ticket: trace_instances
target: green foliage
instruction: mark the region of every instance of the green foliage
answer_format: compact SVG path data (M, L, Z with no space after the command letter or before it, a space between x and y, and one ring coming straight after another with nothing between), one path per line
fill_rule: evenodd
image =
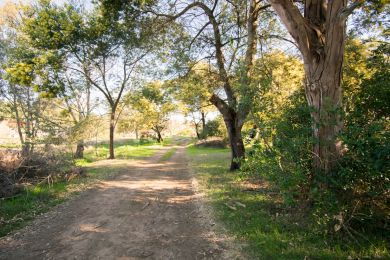
M198 138L203 138L207 137L207 129L203 129L203 124L202 120L206 121L206 114L211 111L215 111L215 107L211 104L209 100L213 92L219 84L218 80L213 72L213 68L208 64L200 62L194 65L185 77L178 78L167 83L168 89L172 93L173 97L179 101L179 105L185 116L191 118L191 120L194 125L197 132Z
M24 7L24 14L22 21L23 26L19 29L29 38L27 38L32 47L49 50L59 50L66 48L78 41L83 34L82 29L84 26L83 18L73 5L67 4L63 7L60 7L56 5L49 0L40 0L36 5Z
M52 186L40 186L26 189L24 192L13 198L0 201L0 214L1 216L0 221L1 225L0 232L0 237L7 235L12 230L20 228L28 221L33 219L40 214L47 211L51 207L62 202L64 198L63 197L64 192L66 192L66 183L57 183Z
M202 111L207 111L207 107L211 105L209 99L213 91L218 86L218 82L215 76L211 74L212 68L207 64L203 63L199 63L194 65L189 73L185 77L177 79L169 83L169 89L173 94L176 99L182 102L185 107L185 113L195 112Z
M303 69L301 62L292 56L288 56L280 52L265 53L261 59L256 61L255 71L258 73L255 79L258 85L256 98L253 106L252 121L257 127L258 135L257 139L252 142L252 148L243 167L243 173L259 177L269 181L279 188L287 201L293 203L299 197L304 197L308 195L305 188L307 184L307 177L310 171L310 160L309 152L311 148L311 127L310 114L302 87Z
M364 1L360 1L361 5L361 10L354 13L357 13L354 18L356 24L355 27L356 30L360 30L363 28L367 30L371 30L376 27L389 27L389 22L387 18L390 13L390 7L389 0L366 0Z
M158 139L160 139L162 131L164 130L167 124L169 119L169 115L175 111L176 109L173 103L172 104L172 99L169 93L161 82L153 82L146 85L140 90L130 94L127 98L127 102L134 110L138 111L139 115L143 118L143 126L152 129L158 135Z
M310 154L312 142L311 133L311 125L310 110L307 105L303 90L299 90L290 97L290 102L285 104L279 108L279 116L273 119L271 122L263 121L260 127L259 139L254 142L251 150L248 155L246 163L243 166L243 173L269 181L280 190L287 202L294 203L299 199L307 198L308 194L307 187L311 170L311 158Z
M387 203L389 199L388 191L390 187L390 125L389 121L390 111L390 85L388 80L390 76L389 49L388 43L379 45L368 60L367 67L374 71L371 77L363 79L357 92L347 93L353 97L355 102L353 107L346 116L346 125L341 135L341 139L345 147L345 152L338 171L331 177L333 189L342 191L343 196L338 197L342 214L344 219L351 218L349 225L361 232L361 226L371 222L370 227L383 228L389 220L386 216L389 212ZM348 229L348 225L343 228Z
M227 134L226 129L222 116L217 116L215 119L207 121L206 124L206 126L204 130L204 133L206 137L220 137L227 138Z
M266 53L259 59L256 62L254 70L256 74L253 81L257 83L256 96L254 100L252 117L256 125L263 130L268 131L269 128L275 125L274 120L278 120L283 110L283 106L290 103L289 98L293 93L302 88L303 75L304 75L302 63L295 57L286 55L278 51L274 52Z

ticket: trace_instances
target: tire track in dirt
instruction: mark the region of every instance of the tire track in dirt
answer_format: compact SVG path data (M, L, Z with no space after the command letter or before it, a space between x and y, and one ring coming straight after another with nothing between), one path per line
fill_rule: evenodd
M70 200L38 218L25 228L0 240L0 259L239 259L243 258L226 236L216 234L213 221L204 209L201 195L195 191L192 182L192 177L188 169L188 161L185 154L184 147L178 147L174 155L168 160L164 162L159 162L159 158L166 149L147 159L132 161L100 161L96 166L106 167L109 171L112 164L116 167L123 167L123 173L114 179L101 182L93 188Z

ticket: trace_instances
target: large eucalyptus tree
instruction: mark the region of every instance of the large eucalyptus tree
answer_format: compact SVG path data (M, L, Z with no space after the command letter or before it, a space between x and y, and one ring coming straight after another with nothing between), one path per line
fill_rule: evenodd
M315 171L329 173L342 155L342 145L337 137L344 124L341 116L342 100L342 88L341 83L346 34L346 23L348 18L357 8L364 7L378 12L382 8L386 1L371 1L357 0L353 1L343 0L332 1L328 0L307 0L303 1L281 0L268 0L295 41L302 55L306 77L305 84L305 91L308 104L312 108L313 132L314 141L313 150L313 166Z

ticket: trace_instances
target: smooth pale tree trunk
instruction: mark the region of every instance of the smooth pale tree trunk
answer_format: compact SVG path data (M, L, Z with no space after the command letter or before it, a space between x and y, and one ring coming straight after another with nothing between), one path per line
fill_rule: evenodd
M114 148L114 140L115 122L115 109L112 109L112 111L110 117L109 135L109 158L107 159L115 159Z
M18 134L19 136L20 142L22 146L22 153L21 151L22 156L28 156L30 150L30 146L27 144L25 142L22 131L22 125L21 127L22 122L21 121L17 104L16 94L14 92L13 106L15 114L16 121Z
M21 144L24 145L24 140L22 131L21 126L21 122L20 118L19 113L17 102L17 98L15 93L13 93L13 107L15 115L16 120L17 128L18 133Z

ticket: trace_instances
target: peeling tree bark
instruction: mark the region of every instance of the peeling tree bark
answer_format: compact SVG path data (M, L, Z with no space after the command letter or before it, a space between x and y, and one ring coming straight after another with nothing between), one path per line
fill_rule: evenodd
M324 0L309 0L305 1L304 14L302 15L297 7L291 0L270 0L271 4L279 16L293 38L294 38L303 57L306 77L305 87L305 91L308 104L314 110L311 114L313 122L313 135L315 142L313 145L313 162L314 172L318 172L329 173L334 167L341 156L341 145L337 138L337 136L343 126L343 122L339 112L342 106L342 97L341 82L343 58L345 44L346 30L346 20L348 16L357 5L347 7L347 0L330 1Z

